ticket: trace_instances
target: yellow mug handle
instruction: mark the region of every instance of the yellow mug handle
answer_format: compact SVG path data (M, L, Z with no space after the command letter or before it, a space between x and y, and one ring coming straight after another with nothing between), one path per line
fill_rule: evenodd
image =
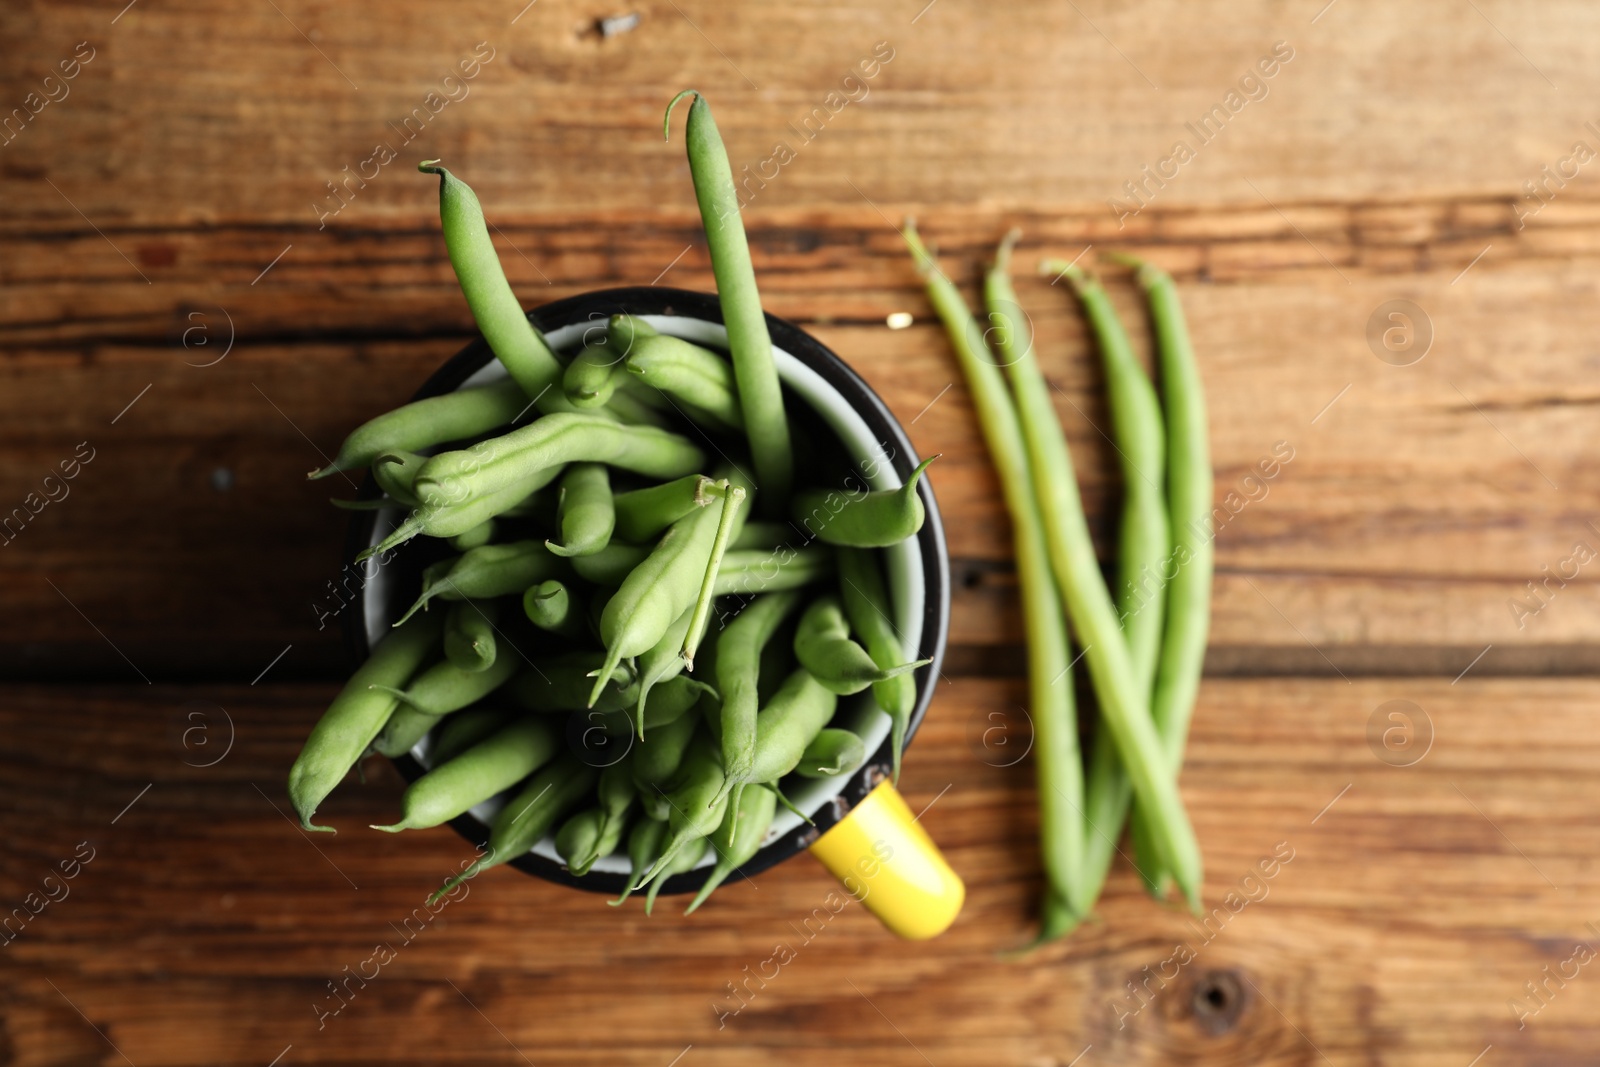
M912 940L929 939L943 932L953 923L964 903L965 887L933 841L918 823L899 792L886 780L873 789L852 811L810 846L810 851L897 936Z

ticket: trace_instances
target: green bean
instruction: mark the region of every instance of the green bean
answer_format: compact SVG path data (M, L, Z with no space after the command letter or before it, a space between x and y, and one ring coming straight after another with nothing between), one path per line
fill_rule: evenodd
M714 551L722 526L720 513L707 507L676 522L642 563L630 573L606 606L601 619L600 634L607 651L607 666L643 653L656 644L681 613L695 604L708 569L714 562ZM598 697L601 684L597 682L594 695Z
M477 602L465 600L452 604L446 615L443 643L447 661L462 671L475 672L489 669L496 662L497 650L495 623L498 617L498 604L493 601Z
M511 515L522 509L542 488L561 474L564 468L558 466L539 470L522 481L458 504L424 505L413 510L406 520L382 541L358 554L357 561L388 551L420 534L438 538L450 538L463 534L500 515Z
M743 487L723 484L724 498L712 546L701 585L684 638L681 651L686 670L693 671L698 646L704 635L715 594L716 580L730 540L738 526L744 522L739 508L747 494Z
M1166 446L1162 418L1155 392L1139 364L1114 309L1100 284L1075 265L1053 264L1074 287L1095 335L1105 369L1114 440L1118 448L1125 490L1119 550L1117 608L1135 677L1147 694L1152 689L1163 626L1164 601L1162 568L1171 548L1169 521L1162 493ZM1103 837L1116 835L1129 810L1133 790L1112 739L1101 735L1091 753L1086 794L1086 819L1101 832L1087 840L1083 870L1086 891L1097 895L1111 863L1114 844ZM1154 890L1163 864L1149 819L1135 821L1137 870Z
M438 767L486 738L510 722L513 714L501 708L482 707L460 711L444 718L430 744L427 756L430 767Z
M395 758L409 753L422 738L448 720L449 716L434 715L417 709L401 702L393 711L372 744L372 750L386 757Z
M448 600L476 599L483 600L523 593L529 586L561 574L567 570L565 563L549 551L543 543L535 539L482 546L465 552L442 574L432 575L416 601L400 620L405 621L436 597Z
M658 883L668 876L667 868L689 843L709 837L722 822L728 804L721 761L716 745L703 736L691 744L665 793L669 802L668 833L661 856L646 877Z
M693 913L734 870L751 861L761 849L772 823L776 808L776 797L774 791L758 790L755 798L741 810L736 810L730 805L722 823L712 840L714 848L716 840L728 840L730 844L726 850L719 850L714 867L699 891L685 911L685 915Z
M498 532L498 525L496 519L491 517L468 530L449 539L450 546L458 551L467 551L473 548L481 547L494 541Z
M391 500L408 507L416 507L420 503L413 492L413 484L417 473L427 457L414 452L399 450L386 452L374 458L371 464L371 473L375 482Z
M636 795L627 764L629 760L625 757L601 770L599 777L599 806L580 812L563 825L555 840L556 849L572 875L580 877L586 874L599 859L615 852L622 839Z
M414 452L449 442L474 437L512 422L526 408L527 398L514 382L499 382L488 386L466 389L408 403L369 420L346 437L331 465L307 475L313 481L340 472L370 467L374 460L385 453Z
M697 605L685 611L670 625L656 644L637 658L636 664L640 679L639 702L636 711L638 722L638 736L644 736L648 698L655 687L679 676L686 668L682 648L697 609Z
M825 728L808 744L793 772L807 778L828 778L853 772L865 762L867 755L864 741L854 732L838 728Z
M581 606L563 582L551 579L529 587L523 595L524 614L540 629L571 640L579 639L587 635L588 629Z
M685 873L697 867L711 847L709 838L701 837L683 843L675 856L671 857L666 866L649 886L645 899L645 913L647 917L651 915L655 899L668 879L675 874Z
M699 508L708 506L721 495L713 492L714 480L699 474L692 474L666 483L615 495L614 501L615 528L614 536L626 542L641 543L654 539L674 523Z
M831 544L853 547L886 547L899 543L919 532L925 520L925 510L917 486L925 470L940 456L936 454L920 463L901 487L853 496L834 490L807 490L796 493L792 506L793 513L808 535Z
M786 619L800 604L799 592L793 590L763 595L753 601L723 629L717 640L716 671L717 689L721 698L719 739L725 778L722 795L733 794L732 806L737 808L744 784L768 779L751 776L756 754L762 652Z
M332 828L313 824L315 810L363 755L398 704L394 697L372 686L403 686L438 645L442 621L424 618L389 632L374 647L368 658L355 672L313 728L288 775L288 792L304 829L333 832Z
M529 425L461 450L436 454L424 464L414 483L414 492L425 505L438 506L456 504L524 483L538 472L570 462L603 463L650 477L669 479L698 471L705 463L704 453L689 438L651 426L620 424L594 414L550 414Z
M1147 296L1162 384L1167 437L1167 505L1173 533L1172 574L1167 583L1166 620L1151 702L1152 715L1174 775L1181 769L1190 719L1201 677L1208 635L1213 561L1212 516L1213 476L1211 467L1205 397L1176 286L1166 272L1130 256L1112 254L1107 257L1135 268L1137 280ZM1141 867L1157 896L1166 897L1168 877L1149 845L1151 830L1143 807L1134 811L1133 837Z
M1035 735L1041 850L1047 882L1064 898L1074 902L1084 845L1081 770L1074 748L1076 737L1070 650L1062 607L1054 594L1049 540L1038 493L1046 491L1040 482L1073 480L1071 467L1050 466L1041 452L1037 463L1026 448L1032 423L1022 421L995 358L959 292L943 275L908 226L907 236L934 307L944 322L968 382L979 420L1013 523L1017 572L1027 636L1029 686ZM1131 685L1122 690L1104 689L1105 670L1091 664L1108 722L1114 715L1148 725L1141 691ZM1031 340L1023 343L1021 318L1012 314L996 338L1013 374L1030 353ZM1033 392L1018 379L1015 390L1023 420L1030 420L1039 401L1049 406L1049 390L1042 385ZM1112 632L1109 641L1125 670L1125 648L1119 634ZM1000 267L990 275L990 290L1005 278ZM1085 640L1101 645L1104 634L1083 634ZM1133 703L1113 706L1118 696Z
M893 607L875 554L872 550L841 548L838 552L841 600L852 630L858 635L875 664L880 668L890 668L906 661L906 651L892 620ZM874 701L891 719L892 780L898 781L905 738L917 697L917 688L913 674L903 674L872 684Z
M659 335L636 339L625 365L626 370L640 381L677 400L687 409L686 413L710 418L717 428L742 429L741 410L735 388L733 369L727 361L712 351L676 337Z
M628 851L630 863L630 874L622 892L617 899L608 902L612 906L619 906L632 894L634 885L659 855L660 844L665 835L667 827L664 819L645 817L636 821L628 837Z
M611 664L603 677L596 677L597 669L602 669L603 655L594 651L581 651L538 659L530 670L518 676L510 687L510 694L524 710L540 712L569 712L586 710L595 681L599 683L600 697L591 705L598 711L613 711L632 706L639 696L635 672L626 664Z
M913 671L932 660L915 661L881 669L866 650L852 639L842 604L837 596L825 595L813 601L802 616L794 641L794 652L799 662L826 688L838 695L849 695L860 692L872 685Z
M391 692L403 703L424 714L436 716L447 715L475 703L508 681L520 665L520 659L505 656L484 669L465 671L446 661L434 665L412 679L404 690L375 684L373 689Z
M832 717L837 707L837 696L823 686L804 668L798 668L787 677L778 691L762 709L758 718L754 760L749 771L749 781L774 784L796 768L809 746Z
M504 806L492 821L488 851L463 872L451 879L430 898L430 902L486 870L510 861L526 853L553 828L562 816L594 790L596 770L568 754L535 773L526 786Z
M615 516L609 474L605 466L598 463L574 463L568 467L561 480L558 520L564 544L546 540L546 546L555 554L564 557L592 555L610 542Z
M651 730L677 720L695 707L702 694L715 691L711 687L695 679L680 675L663 681L652 690L653 695L643 719L643 727L638 736L642 738ZM636 730L637 714L624 709L620 711L592 714L588 717L606 733L615 736L621 736Z
M796 532L792 525L786 522L774 521L748 521L740 535L729 547L730 551L753 550L762 550L769 553L779 548L788 546L796 537Z
M667 786L676 775L690 745L696 735L699 717L694 715L684 715L661 726L651 734L649 743L638 747L632 754L632 773L638 794L647 810L660 810L663 819L668 808L664 801Z
M606 344L590 344L585 346L566 367L562 377L562 387L573 406L582 411L601 407L609 401L626 374L622 359Z
M1065 440L1049 398L1049 390L1032 355L1032 340L1022 338L1027 318L1014 313L1012 328L999 331L1012 356L1010 367L1025 432L1017 431L1016 412L1006 406L1011 440L1024 435L1032 455L1038 456L1030 476L1044 530L1043 547L1049 562L1036 568L1036 581L1024 582L1024 590L1044 582L1046 571L1053 574L1060 598L1084 647L1083 653L1101 706L1102 725L1116 745L1140 798L1161 814L1161 850L1183 874L1181 881L1191 901L1196 900L1201 884L1201 861L1198 846L1173 778L1160 761L1159 742L1148 714L1148 690L1137 677L1094 551ZM1064 898L1080 913L1091 905L1096 891L1092 876L1060 889ZM1083 817L1089 828L1078 878L1083 879L1089 862L1089 850L1119 827L1107 827ZM998 383L998 371L985 362L990 378ZM1075 777L1078 762L1051 759L1050 763L1070 762ZM1017 487L1025 492L1027 479ZM1077 731L1064 729L1073 739Z
M834 550L827 546L812 546L798 550L784 546L775 551L750 550L726 552L714 586L714 596L751 596L763 593L800 588L831 574L834 569Z
M649 556L652 546L630 544L614 540L592 555L570 558L571 569L581 578L596 585L607 588L617 588Z
M472 315L491 350L526 396L544 413L573 410L559 386L562 368L548 344L528 318L506 278L490 237L480 202L471 188L433 160L419 163L419 171L440 176L440 216L447 251Z
M667 138L672 108L686 95L694 96L686 127L687 153L693 182L711 256L714 277L728 337L728 345L744 425L756 471L756 482L773 510L789 499L793 465L789 427L765 316L760 301L729 162L708 103L696 90L685 90L668 104L662 130Z
M624 358L631 354L635 344L643 338L659 336L660 332L642 318L626 314L613 314L608 322L607 333L607 344L617 356Z
M508 725L451 760L433 768L408 786L402 797L402 818L399 823L372 827L388 832L435 827L452 819L515 784L552 759L558 752L558 732L547 722L536 719L524 719Z

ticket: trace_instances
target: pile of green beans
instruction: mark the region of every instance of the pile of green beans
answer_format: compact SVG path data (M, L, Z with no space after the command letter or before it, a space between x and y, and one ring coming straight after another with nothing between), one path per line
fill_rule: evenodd
M1210 520L1212 483L1203 392L1174 282L1166 273L1129 255L1109 254L1107 260L1133 268L1148 301L1162 390L1159 399L1101 283L1077 265L1046 260L1040 272L1067 279L1079 300L1103 362L1113 443L1119 456L1124 490L1113 597L1096 558L1067 442L1035 353L1030 321L1019 305L1009 275L1015 230L1003 239L983 285L990 327L985 331L908 222L903 235L964 370L1015 528L1017 569L1026 625L1044 876L1038 945L1070 932L1095 907L1128 815L1140 875L1153 894L1164 899L1174 884L1196 910L1203 879L1200 851L1176 784L1205 652L1212 571ZM1079 747L1070 665L1072 643L1081 647L1101 716L1086 769Z
M349 435L332 463L311 478L368 468L381 498L341 504L379 512L381 540L364 554L419 575L394 623L315 728L289 774L289 796L306 830L331 792L367 754L414 755L428 770L403 793L397 818L376 828L395 834L438 826L472 811L492 811L486 850L444 890L548 842L572 876L629 869L628 891L644 888L647 913L668 877L701 865L710 873L690 912L767 843L786 783L853 775L869 757L859 726L876 706L889 723L895 776L916 691L913 661L892 626L882 550L917 535L924 522L920 464L901 487L850 496L856 473L816 462L796 487L792 432L728 165L708 104L695 92L686 131L691 175L706 229L728 339L725 346L692 343L669 333L670 319L617 314L559 352L522 310L495 254L482 204L467 184L433 161L420 168L439 177L443 240L469 308L506 380L414 402L372 419Z

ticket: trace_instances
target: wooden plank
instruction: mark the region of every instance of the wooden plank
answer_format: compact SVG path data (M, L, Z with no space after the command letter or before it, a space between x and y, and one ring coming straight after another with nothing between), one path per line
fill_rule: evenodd
M687 921L665 901L655 918L507 871L489 873L407 942L394 929L470 850L447 829L388 837L360 829L393 813L400 785L392 771L376 766L366 788L348 782L327 809L341 833L311 842L286 821L282 777L329 686L8 687L0 706L6 737L0 807L11 814L0 884L9 910L85 840L95 856L4 950L14 965L0 970L0 1045L17 1067L63 1062L121 1062L110 1042L136 1064L266 1063L292 1044L286 1062L403 1063L431 1061L665 1064L691 1044L695 1063L812 1062L823 1048L849 1048L889 1063L1069 1062L1091 1044L1094 1059L1139 1064L1206 1062L1465 1065L1489 1043L1506 1062L1578 1062L1592 1048L1600 985L1570 979L1521 1030L1507 1004L1593 939L1596 831L1588 769L1600 755L1593 681L1468 681L1209 681L1203 688L1182 786L1207 857L1209 928L1149 901L1120 860L1095 923L1020 965L995 954L1024 940L1038 887L1030 764L1013 762L1024 740L1019 682L968 680L946 685L907 759L903 791L969 886L968 908L950 933L926 945L896 943L856 904L802 929L833 888L821 868L804 857L725 890ZM1419 761L1367 741L1377 710L1391 700L1411 700L1431 720L1432 744ZM319 1028L315 1005L383 940L397 944L397 957ZM781 942L796 951L733 1015L727 985L759 971ZM1195 956L1153 979L1183 943ZM1009 748L982 734L1004 720Z
M1484 669L1586 669L1600 614L1573 546L1600 546L1589 459L1586 337L1600 330L1592 282L1577 271L1600 253L1597 203L1560 201L1518 232L1503 201L1453 200L1288 207L1298 222L1263 209L1151 210L1126 241L1179 273L1210 395L1219 508L1218 557L1214 651L1217 670L1456 673L1492 644ZM145 235L155 287L115 280L129 270L95 234L21 234L16 284L0 290L0 335L8 338L0 435L17 461L0 472L0 499L15 508L84 440L97 452L62 502L48 506L0 556L21 610L0 621L0 654L10 670L49 673L69 664L133 678L96 626L149 675L200 669L245 680L288 643L298 646L285 668L327 673L340 659L313 606L337 572L342 520L322 502L327 490L298 480L360 420L400 401L468 335L469 322L432 221L420 215L391 230L169 230ZM766 302L847 357L883 395L924 453L944 453L931 478L946 511L960 589L953 641L986 649L1018 643L1007 524L960 377L894 233L874 209L771 212L754 234ZM708 261L693 214L504 218L502 256L528 303L595 288L652 281L709 289ZM1113 528L1118 486L1095 363L1071 300L1043 279L1019 278L1102 546ZM1006 224L1025 225L1024 265L1039 251L1070 255L1106 238L1092 214L963 209L923 217L956 276L968 281ZM1391 299L1412 300L1432 324L1431 351L1410 367L1380 362L1367 343L1368 321ZM1138 302L1121 283L1115 295L1143 344ZM1270 480L1255 471L1277 451L1294 457ZM882 323L895 310L916 315L912 328L890 331ZM289 244L294 248L254 287L249 281ZM1577 575L1564 587L1543 568Z

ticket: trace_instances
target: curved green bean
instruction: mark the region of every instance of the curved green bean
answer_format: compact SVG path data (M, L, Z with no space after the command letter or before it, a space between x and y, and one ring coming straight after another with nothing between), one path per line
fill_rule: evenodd
M498 604L492 600L481 602L462 600L452 604L446 615L443 636L443 643L446 659L457 669L468 672L484 671L493 666L497 657L497 648L495 623L498 617Z
M645 913L647 917L651 915L655 899L668 879L675 874L685 873L696 868L712 846L708 837L684 841L674 856L670 857L665 867L650 884L645 896Z
M512 515L524 510L543 487L556 479L564 468L557 466L539 470L525 479L495 491L454 504L418 506L405 521L383 540L358 554L356 560L361 561L394 548L420 534L438 538L450 538L463 534L500 515Z
M731 804L712 841L725 840L731 842L726 849L719 849L714 867L699 891L685 910L684 915L692 914L733 871L752 860L761 849L773 821L777 803L775 791L759 789L751 802L738 811Z
M808 744L793 772L807 778L828 778L853 772L864 763L868 755L863 739L849 730L837 728L825 728Z
M733 794L732 807L737 808L744 784L768 780L752 775L756 752L760 703L759 688L762 652L787 618L800 604L799 592L793 590L766 594L753 601L722 630L717 640L715 675L721 702L719 741L725 777L722 796Z
M672 862L690 843L706 838L721 825L728 803L727 794L723 789L724 776L717 747L709 738L702 737L691 744L665 793L669 802L668 831L661 855L645 877L657 885L669 875Z
M660 336L659 331L640 317L624 314L613 314L608 321L607 333L606 337L608 345L617 356L626 359L631 353L635 344L642 338Z
M562 378L562 387L573 406L581 410L588 410L604 406L611 398L626 375L622 360L608 345L591 344L583 348L565 368Z
M398 701L390 694L373 686L393 687L406 684L430 654L437 650L442 620L424 618L390 631L376 645L365 662L357 669L311 731L288 775L288 793L304 829L331 832L334 828L316 825L311 821L319 805L353 767L386 724Z
M790 430L764 312L761 305L730 165L709 105L697 90L684 90L668 104L663 122L664 139L668 134L672 108L685 96L693 96L686 128L687 156L710 252L714 277L724 320L741 413L756 471L756 483L772 509L789 499L793 470Z
M561 478L558 518L563 544L545 541L549 550L559 556L565 557L593 555L609 543L615 523L615 513L608 469L600 463L572 463Z
M749 774L752 782L774 783L796 769L806 750L834 715L838 698L802 667L792 671L758 716L754 758Z
M368 467L384 453L415 452L453 441L474 437L512 422L525 408L528 400L516 383L507 381L414 401L369 420L346 437L332 463L307 475L313 481L336 473Z
M659 854L661 842L665 835L667 827L665 820L645 817L635 823L628 839L628 850L630 865L630 875L619 897L608 902L611 906L620 906L631 895L638 880L653 863Z
M533 584L564 574L568 569L564 561L550 552L544 544L536 539L481 546L464 553L440 573L431 573L418 598L399 621L404 622L435 598L450 600L472 599L485 600L521 593Z
M712 479L700 474L692 474L662 484L618 494L614 498L615 536L626 542L641 543L657 537L675 522L699 508L708 506L720 497Z
M427 756L429 768L440 766L491 735L511 721L513 714L502 708L482 707L462 711L444 718L430 744Z
M873 550L840 548L838 554L841 601L852 630L858 635L874 663L882 670L906 663L906 651L892 620L893 606L889 598L884 578ZM875 703L890 717L891 725L892 779L898 781L905 738L917 697L917 688L913 674L902 674L872 684Z
M444 716L475 703L507 682L521 664L520 658L508 657L499 658L485 669L465 671L446 661L434 665L412 679L405 689L374 684L371 688L391 693L404 704L425 715Z
M841 601L835 596L825 595L813 601L802 616L794 640L794 650L797 660L826 688L838 695L849 695L863 691L872 685L913 671L932 660L915 661L881 669L867 651L850 637L850 630Z
M936 454L921 462L900 488L870 492L854 497L837 490L805 490L795 494L792 506L793 515L809 536L830 544L861 548L888 547L915 535L925 522L925 510L917 486L924 472L940 456Z
M627 371L639 380L682 403L689 414L707 416L720 428L742 429L742 415L734 381L734 370L727 361L708 349L669 335L637 338L625 365Z
M545 720L525 719L514 722L447 762L435 767L409 785L402 797L402 819L394 824L372 826L387 832L437 827L517 783L553 758L558 753L558 732Z
M592 414L549 414L529 425L461 450L436 454L424 464L412 487L424 505L437 506L456 504L525 483L538 472L570 462L602 463L649 477L668 479L699 471L706 459L701 449L686 437L653 426L621 424Z
M615 588L621 585L631 573L649 557L653 546L631 544L613 540L596 553L587 556L573 557L568 561L573 572L586 581L604 588Z
M494 542L498 532L498 524L496 518L491 517L462 533L449 538L450 546L455 550L464 552Z
M523 599L524 613L531 622L542 630L573 640L586 636L589 630L581 605L564 582L557 580L547 580L526 589Z
M427 457L411 451L397 450L383 453L374 458L370 466L371 473L375 482L391 500L408 507L417 507L420 503L413 492L413 484L417 473Z
M661 725L651 733L649 744L639 746L632 754L632 775L641 800L647 801L656 796L665 794L665 787L675 777L700 723L696 715L684 715Z

